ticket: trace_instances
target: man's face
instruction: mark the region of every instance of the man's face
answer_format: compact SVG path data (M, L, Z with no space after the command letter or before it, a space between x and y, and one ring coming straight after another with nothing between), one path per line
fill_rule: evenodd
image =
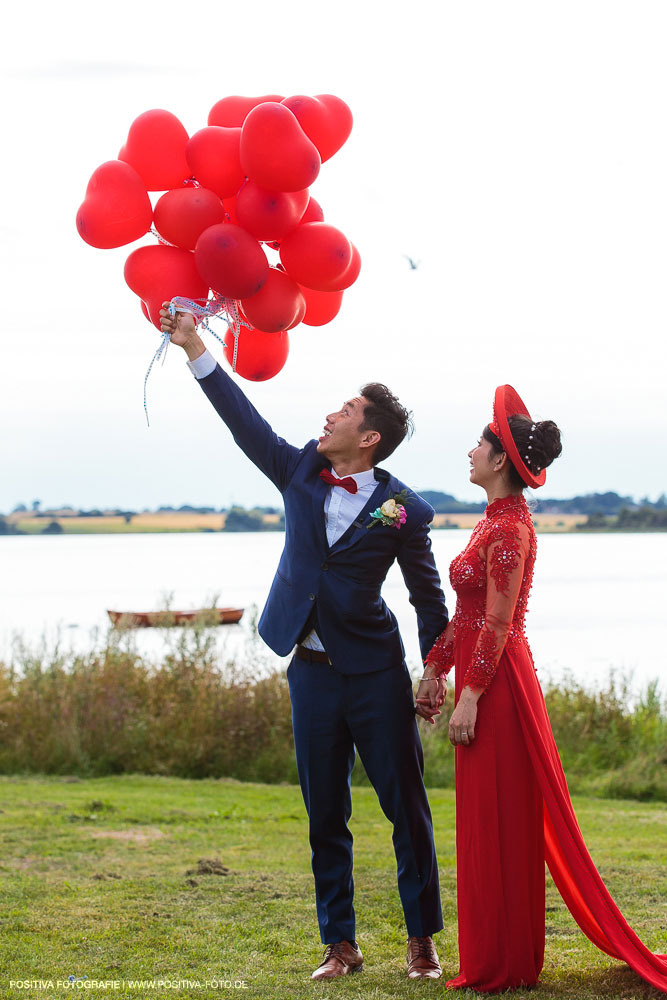
M364 397L360 396L347 400L340 409L327 415L323 433L318 440L317 451L331 460L333 465L335 457L351 458L357 454L369 432L359 430L364 420L364 409L368 402Z

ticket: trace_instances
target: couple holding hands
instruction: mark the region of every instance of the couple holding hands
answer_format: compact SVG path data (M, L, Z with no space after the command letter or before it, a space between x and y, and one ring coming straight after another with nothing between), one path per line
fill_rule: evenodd
M423 757L415 714L432 723L446 697L448 672L455 667L455 706L448 735L455 747L457 887L459 972L446 986L493 993L537 983L543 964L545 932L545 861L573 918L598 948L628 964L656 988L667 992L667 957L653 955L631 930L606 889L587 850L576 820L523 626L536 554L535 531L522 491L543 485L547 466L561 453L560 433L553 421L534 422L516 391L507 384L496 389L492 419L470 452L470 481L486 491L489 502L464 551L450 565L450 579L457 596L456 611L449 619L428 535L434 509L381 466L411 430L411 415L384 385L372 383L327 416L321 437L298 449L278 436L204 347L189 313L169 314L166 302L161 326L186 353L190 369L238 445L284 495L285 545L259 625L261 637L279 656L293 655L288 670L297 768L308 817L318 923L325 953L311 979L331 979L361 970L364 959L356 939L353 891L350 776L357 751L393 830L399 892L407 930L407 973L410 978L439 978L442 972L432 938L443 926L431 815L423 780ZM381 597L381 586L396 559L417 615L424 668L415 699L397 622Z

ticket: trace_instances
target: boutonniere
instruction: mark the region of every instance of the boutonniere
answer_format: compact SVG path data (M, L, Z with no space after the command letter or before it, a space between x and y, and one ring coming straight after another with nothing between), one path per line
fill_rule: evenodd
M408 490L404 489L388 499L370 515L371 519L371 523L367 526L367 530L379 523L400 529L401 525L405 523L407 516L404 504L410 502L408 498Z

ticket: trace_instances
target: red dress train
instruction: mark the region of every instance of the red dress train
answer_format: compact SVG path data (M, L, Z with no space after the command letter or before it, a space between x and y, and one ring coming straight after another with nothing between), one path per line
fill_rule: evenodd
M575 816L523 625L536 555L535 533L524 497L512 496L491 502L463 552L451 563L450 580L458 595L455 615L426 660L444 672L456 667L456 700L465 685L486 691L479 700L474 743L456 748L456 804L457 890L460 972L447 986L495 992L536 983L543 965L545 929L545 861L570 912L588 938L608 955L626 962L654 987L667 992L667 957L651 954L628 925L607 890L587 850Z

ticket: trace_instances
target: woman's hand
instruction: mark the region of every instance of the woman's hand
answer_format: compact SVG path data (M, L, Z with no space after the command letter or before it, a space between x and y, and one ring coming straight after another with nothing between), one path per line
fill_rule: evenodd
M417 694L415 710L416 714L423 718L431 724L435 724L435 717L440 715L440 708L446 700L447 686L445 675L439 676L435 675L429 676L425 675L420 679Z
M451 744L455 746L459 745L468 746L474 741L477 715L477 702L483 691L466 686L461 693L458 703L450 718L449 725L449 739Z

